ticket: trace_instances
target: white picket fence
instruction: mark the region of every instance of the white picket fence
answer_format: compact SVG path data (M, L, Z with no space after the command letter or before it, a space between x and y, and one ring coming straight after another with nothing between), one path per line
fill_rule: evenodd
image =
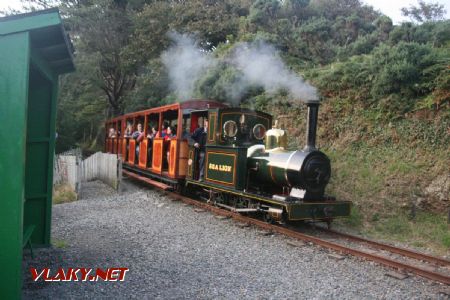
M54 185L63 184L67 184L79 195L81 191L81 170L82 160L81 156L69 154L59 154L55 156L54 170L53 183Z
M81 156L81 151L73 150L67 152L55 155L54 174L53 184L67 184L76 192L79 197L82 193L82 183L98 179L109 185L119 191L122 175L122 162L116 154L111 154L99 152L83 160Z
M90 181L97 179L102 181L116 189L119 189L121 179L122 167L121 161L116 154L112 154L97 152L95 154L84 160L83 159L81 170L81 179L83 182Z

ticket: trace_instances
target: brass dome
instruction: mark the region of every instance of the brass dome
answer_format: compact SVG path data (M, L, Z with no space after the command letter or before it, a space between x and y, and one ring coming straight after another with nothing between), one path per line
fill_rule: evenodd
M277 149L281 149L283 150L287 148L287 134L285 130L278 128L277 127L277 121L275 121L275 123L274 127L266 132L265 143L265 147L266 151Z

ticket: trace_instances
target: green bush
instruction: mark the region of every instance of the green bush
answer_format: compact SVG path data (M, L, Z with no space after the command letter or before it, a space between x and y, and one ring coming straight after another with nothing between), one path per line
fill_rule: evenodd
M324 67L312 70L307 73L319 87L322 93L330 97L349 98L359 101L364 105L380 109L387 119L393 119L422 105L425 98L432 93L435 97L432 104L441 105L450 102L450 72L446 65L450 58L450 51L446 49L434 48L429 44L425 44L401 42L394 46L382 44L366 55L355 55L344 61L335 63ZM370 51L370 37L367 36L359 39L349 47L353 49L348 51L365 52Z

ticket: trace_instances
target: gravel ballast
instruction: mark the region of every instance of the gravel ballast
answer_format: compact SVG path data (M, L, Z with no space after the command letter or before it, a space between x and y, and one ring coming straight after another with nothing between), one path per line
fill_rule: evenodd
M299 243L280 235L268 235L253 227L243 227L232 220L219 218L208 212L195 212L193 207L171 200L157 191L145 188L126 181L124 190L120 195L99 181L83 185L83 200L53 206L52 236L54 247L36 250L34 259L25 251L23 267L24 279L23 298L120 298L169 299L178 298L236 299L240 298L307 299L447 299L445 294L440 293L442 285L414 276L401 280L386 276L390 270L373 263L352 257L337 259L329 251L310 244ZM78 267L95 268L123 267L130 268L123 282L48 282L31 280L29 267L48 268L54 271L61 267L65 269Z

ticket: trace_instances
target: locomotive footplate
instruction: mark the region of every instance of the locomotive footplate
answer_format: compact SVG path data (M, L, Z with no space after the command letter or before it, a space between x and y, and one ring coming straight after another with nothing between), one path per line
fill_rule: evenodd
M328 201L326 202L312 202L294 203L290 203L287 208L288 219L292 221L307 220L323 220L339 218L344 217L349 217L351 209L351 205L352 205L350 201Z
M194 185L220 192L234 195L255 200L263 204L268 207L279 208L283 208L286 213L286 216L289 221L312 220L330 220L343 217L349 217L352 205L350 201L322 201L300 202L284 201L266 197L257 194L234 190L207 183L190 180L186 180L186 185Z

